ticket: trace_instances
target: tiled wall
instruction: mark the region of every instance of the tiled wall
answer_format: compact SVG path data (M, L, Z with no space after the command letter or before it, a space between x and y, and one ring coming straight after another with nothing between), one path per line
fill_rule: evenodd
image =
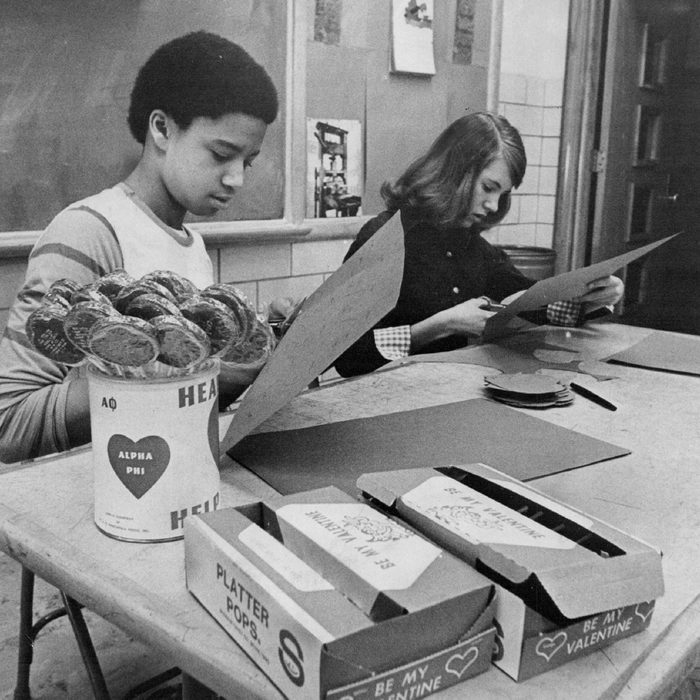
M272 299L282 297L302 298L313 292L341 263L350 243L349 239L332 239L221 248L212 255L216 263L218 256L218 276L220 280L236 284L261 312Z
M551 248L553 239L555 201L562 112L563 86L567 45L569 0L502 0L503 6L498 109L521 133L528 158L528 166L524 181L513 197L512 209L499 227L485 234L491 241L503 245L519 245Z
M261 312L272 299L282 297L302 298L312 293L341 263L350 243L350 238L336 238L328 240L317 240L283 243L255 244L241 244L209 249L214 268L215 276L218 280L233 283L244 292ZM0 259L0 332L5 328L9 309L23 280L26 267L26 257ZM361 223L358 219L358 230Z
M558 159L559 155L563 84L562 79L544 79L539 77L514 74L501 74L499 111L521 132L529 164L524 179L519 189L513 194L511 210L502 224L484 235L492 242L504 245L524 245L550 248L552 244Z

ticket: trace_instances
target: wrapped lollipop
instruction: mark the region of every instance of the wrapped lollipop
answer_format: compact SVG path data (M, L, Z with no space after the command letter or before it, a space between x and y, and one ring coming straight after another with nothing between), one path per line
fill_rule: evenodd
M277 343L277 339L271 326L267 321L255 316L253 326L246 341L238 344L231 344L221 355L221 361L230 365L235 365L239 367L262 367L268 360Z
M67 336L64 326L64 322L68 313L68 308L59 304L45 304L31 313L27 320L26 329L29 341L36 350L53 361L68 365L75 365L81 363L85 356L82 350L75 346Z
M238 343L242 337L242 330L240 320L228 307L218 300L200 295L193 295L180 304L179 308L183 316L204 330L210 340L211 346L211 354L217 356L232 345Z
M239 337L241 345L246 341L256 322L256 317L255 310L242 292L233 285L226 283L217 283L209 286L202 291L201 295L206 298L214 299L222 303L231 310L238 320L240 327L240 333Z
M158 270L146 274L141 278L141 282L152 282L160 285L168 290L177 302L183 301L188 297L198 293L198 288L188 279L174 272L165 270Z
M156 317L150 320L155 330L160 352L158 360L168 366L180 369L189 369L198 365L210 356L211 342L205 331L193 322L182 316L169 315Z
M114 315L102 319L93 326L88 339L90 352L102 360L119 366L127 370L131 368L141 368L157 359L160 350L153 325L148 322L138 318L119 315Z
M70 301L72 305L87 301L91 302L95 302L107 305L111 305L110 299L94 284L90 284L82 287L72 294Z
M80 289L80 285L74 281L69 279L59 279L50 286L43 298L42 303L47 304L57 304L67 309L71 307L71 301L72 295Z
M148 321L160 316L180 316L181 313L177 305L161 295L153 293L139 294L131 300L126 307L123 313L126 315L140 318Z
M94 325L104 318L120 314L108 303L97 301L81 301L71 306L65 316L63 323L66 335L71 342L84 353L90 353L88 339Z
M114 307L122 313L125 313L127 308L136 297L145 294L155 294L165 299L174 304L178 302L168 289L155 281L142 278L126 286L116 297L113 301Z
M107 274L98 279L94 284L96 289L107 296L112 301L127 287L135 282L134 278L123 269L118 269Z

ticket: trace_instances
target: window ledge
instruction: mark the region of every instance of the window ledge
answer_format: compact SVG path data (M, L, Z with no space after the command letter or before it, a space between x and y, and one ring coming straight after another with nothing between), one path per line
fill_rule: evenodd
M209 222L191 223L190 226L201 234L207 247L215 247L219 245L244 245L252 243L270 243L299 240L307 237L311 230L309 226L295 224L282 219L278 220L238 221L230 222Z
M363 224L372 218L371 215L345 218L307 219L298 224L282 220L237 221L233 222L202 222L189 224L201 234L207 248L302 241L315 241L354 238ZM42 231L0 232L0 259L26 258Z
M26 258L42 231L19 231L17 232L8 232L0 233L0 259L21 258Z

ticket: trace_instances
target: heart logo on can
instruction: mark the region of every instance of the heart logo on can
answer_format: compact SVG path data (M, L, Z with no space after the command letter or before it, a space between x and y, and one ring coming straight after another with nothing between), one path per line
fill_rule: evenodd
M165 472L170 460L170 449L168 444L163 438L153 435L142 438L136 442L121 434L111 435L108 444L108 457L113 470L119 479L135 498L139 499L152 488Z

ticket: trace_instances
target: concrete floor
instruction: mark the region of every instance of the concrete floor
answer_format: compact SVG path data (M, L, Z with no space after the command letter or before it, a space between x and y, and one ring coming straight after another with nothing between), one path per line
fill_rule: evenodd
M63 616L47 625L36 640L30 679L32 696L36 700L89 700L92 696L90 685L68 620ZM107 684L110 694L114 700L121 698L135 686L172 665L143 645L89 611L84 611L85 616ZM20 588L20 565L15 561L0 552L0 700L12 700L16 675L19 598ZM37 579L35 585L35 619L63 604L56 589ZM168 697L176 697L175 691L169 693ZM171 691L175 684L170 682Z

